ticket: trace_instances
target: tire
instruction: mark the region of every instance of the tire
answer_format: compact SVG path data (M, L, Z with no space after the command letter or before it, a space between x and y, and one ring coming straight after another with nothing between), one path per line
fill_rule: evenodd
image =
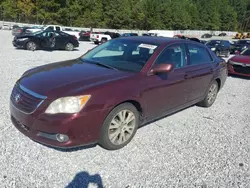
M135 134L138 128L139 124L139 113L135 106L130 103L124 103L116 107L109 113L104 122L102 126L99 143L102 148L109 150L117 150L122 148L128 144L131 141ZM125 121L121 122L119 117L123 117L126 116ZM127 117L131 120L127 123L125 122Z
M216 81L214 81L210 86L207 92L206 96L203 101L202 100L199 104L198 102L198 106L204 107L208 107L212 106L215 101L216 100L219 89L218 82Z
M35 42L31 41L29 41L26 45L26 49L30 51L35 51L37 48L37 46Z
M65 50L69 51L73 51L74 47L74 45L70 42L68 42L65 46Z
M107 39L106 38L102 38L101 40L101 44L107 42Z

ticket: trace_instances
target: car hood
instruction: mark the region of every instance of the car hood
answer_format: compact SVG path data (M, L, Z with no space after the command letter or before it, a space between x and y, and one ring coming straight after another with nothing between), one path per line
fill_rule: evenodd
M245 63L246 64L250 64L250 56L238 55L235 56L230 59L230 60L234 62Z
M73 92L75 90L81 92L85 89L116 80L118 80L136 74L117 70L110 69L92 64L87 63L83 63L80 59L75 59L66 61L54 63L42 66L26 71L23 75L18 82L23 86L28 89L41 95L47 96L48 98L60 95L66 95Z

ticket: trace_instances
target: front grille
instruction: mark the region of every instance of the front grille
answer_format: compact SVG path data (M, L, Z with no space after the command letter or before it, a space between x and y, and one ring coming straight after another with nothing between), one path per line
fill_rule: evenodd
M30 92L25 88L17 84L16 84L12 91L11 98L12 103L16 108L25 113L31 113L35 111L37 107L41 104L44 99L44 98L34 95L36 93Z
M244 67L240 65L233 65L234 71L238 73L245 74L250 74L250 67Z

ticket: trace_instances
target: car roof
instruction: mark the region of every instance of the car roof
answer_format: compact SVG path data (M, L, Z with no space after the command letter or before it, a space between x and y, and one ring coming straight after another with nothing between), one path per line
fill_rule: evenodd
M197 44L197 42L189 40L180 39L178 38L162 37L146 36L130 36L128 37L119 37L122 39L130 40L147 43L150 43L158 45L166 44L170 43L179 42L184 40L186 42Z

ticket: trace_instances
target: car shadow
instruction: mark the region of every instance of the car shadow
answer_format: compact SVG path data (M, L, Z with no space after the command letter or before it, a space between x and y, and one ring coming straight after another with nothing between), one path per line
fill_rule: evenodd
M49 49L43 48L45 49L38 49L34 51L32 51L30 52L41 51L49 52L58 51L63 51L67 52L69 51L65 51L67 50L57 49ZM29 51L22 48L16 48L18 47L14 48L17 50L20 50ZM79 49L72 49L74 50L70 51L69 52L79 51Z
M246 80L250 80L250 77L238 75L234 75L230 74L227 76L234 78L236 78Z
M76 174L74 178L66 187L67 188L88 188L90 184L93 185L98 188L103 188L103 185L101 176L99 174L91 175L88 172L84 171Z

